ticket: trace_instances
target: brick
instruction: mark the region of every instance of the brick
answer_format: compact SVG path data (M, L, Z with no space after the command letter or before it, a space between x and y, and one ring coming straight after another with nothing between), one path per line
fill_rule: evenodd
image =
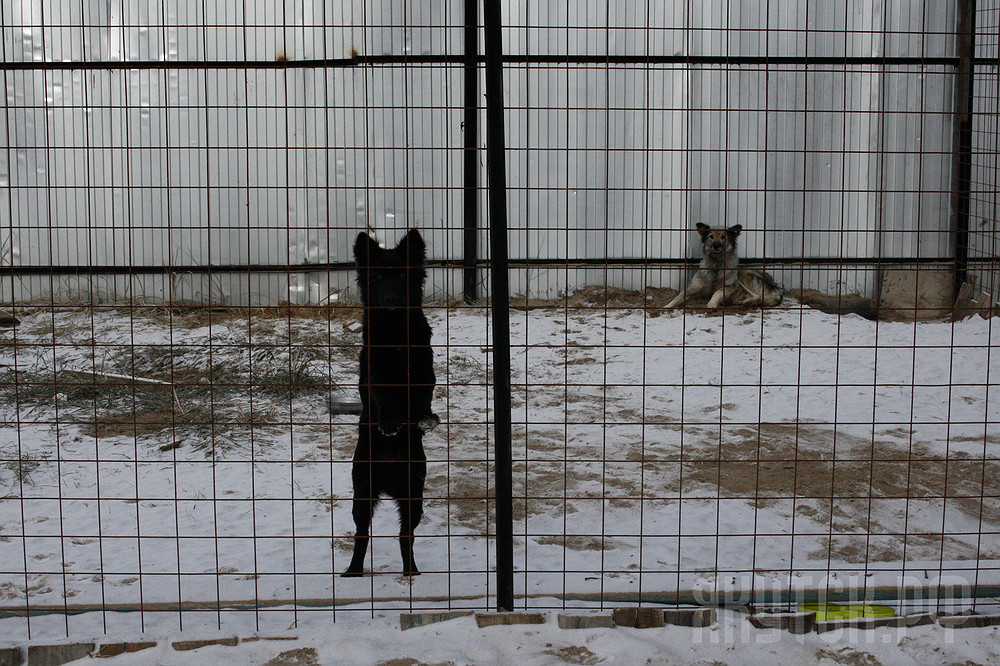
M126 647L125 643L110 643L106 644L103 644L99 646L94 656L100 658L107 658L121 655L126 652Z
M692 609L662 610L665 623L673 625L692 627L705 627L710 626L716 622L716 613L714 609L710 608L697 608Z
M816 621L816 614L812 612L803 612L799 613L762 613L751 615L746 619L756 628L776 628L789 631L794 634L805 634L813 631Z
M158 644L151 641L145 642L128 642L125 644L127 653L131 653L136 652L154 647Z
M481 628L489 626L502 625L535 624L544 624L545 620L544 616L539 613L476 613L476 617L477 625Z
M157 646L157 642L125 642L121 643L110 643L100 645L94 656L100 658L116 656L126 653L136 652Z
M616 625L637 628L656 628L665 626L665 620L662 608L650 607L640 607L638 608L618 608L613 610L613 620Z
M908 626L905 616L895 616L897 617L877 618L866 618L862 617L844 620L818 621L815 624L815 632L822 633L843 629L860 629L865 630L880 627L903 627Z
M58 666L65 663L88 657L95 649L95 643L78 643L76 644L52 645L37 645L28 647L28 663L32 666Z
M557 617L559 627L563 629L606 628L614 627L615 623L611 615L603 614L559 614Z
M400 622L401 630L406 630L431 624L446 621L457 618L470 616L475 613L472 611L448 611L446 612L410 613L404 613L400 615Z
M636 625L637 608L617 608L613 610L612 618L616 626L635 627Z
M19 666L24 662L24 657L21 648L17 647L0 648L0 666Z
M941 616L937 618L937 622L942 626L948 628L973 628L1000 625L1000 615L993 614L987 615L963 615Z
M935 623L939 616L935 613L918 613L920 614L915 614L904 616L904 619L906 626L921 626Z
M176 641L172 643L173 649L177 651L185 651L192 650L207 646L215 645L234 646L239 642L237 637L202 640Z

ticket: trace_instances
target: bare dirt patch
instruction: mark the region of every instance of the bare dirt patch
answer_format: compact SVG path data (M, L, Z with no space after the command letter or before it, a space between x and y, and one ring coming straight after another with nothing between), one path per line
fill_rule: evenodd
M544 650L544 654L548 654L557 658L562 662L574 664L593 665L605 660L585 647L581 646L568 646L557 649Z
M445 662L425 662L412 658L396 658L377 662L377 666L454 666L454 662L449 661Z
M97 438L106 438L123 436L130 437L136 437L155 434L165 429L176 425L179 415L169 412L159 412L155 413L143 413L107 415L83 424L81 430L86 435Z
M943 552L958 559L983 555L971 540L940 534L933 517L912 518L914 508L947 504L949 512L960 512L982 527L997 525L995 497L1000 489L1000 461L946 458L935 454L928 445L847 433L815 424L767 423L725 429L684 427L683 446L639 440L621 442L611 454L602 450L599 430L589 443L585 437L569 441L561 426L532 429L525 447L523 438L515 443L515 451L527 452L529 459L514 461L514 513L516 522L543 515L559 518L577 500L608 500L626 504L643 498L675 501L685 498L742 499L756 507L787 516L799 516L829 527L830 535L816 534L816 556L856 561L897 561L904 556L937 558ZM428 476L428 496L448 498L451 519L475 532L492 519L491 465L484 460L455 460L450 463L450 479ZM619 544L598 538L540 538L536 542L580 550L609 549ZM646 435L666 440L679 437L680 424L646 425ZM474 441L458 427L452 426L452 442ZM910 514L906 538L901 534Z
M136 308L145 315L176 327L193 329L211 324L216 325L238 320L249 321L256 319L272 320L276 319L329 321L346 322L361 321L361 306L353 303L344 303L332 305L297 305L286 301L267 307L224 307L193 304L181 304L153 306Z
M859 651L848 647L837 650L817 650L816 655L817 659L821 660L828 659L833 662L839 664L843 664L847 666L881 666L881 662L875 657L869 653Z
M295 649L283 652L267 662L264 666L319 666L319 660L317 651L313 648L308 647Z

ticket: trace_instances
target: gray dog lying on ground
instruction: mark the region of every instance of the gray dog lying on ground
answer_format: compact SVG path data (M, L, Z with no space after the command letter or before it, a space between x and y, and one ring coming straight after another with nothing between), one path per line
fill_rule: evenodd
M710 296L706 307L713 308L727 304L772 306L782 302L782 292L772 277L764 271L738 269L739 258L736 240L742 230L741 224L730 227L711 227L699 222L697 228L702 240L703 257L698 271L686 289L682 289L678 295L665 306L667 310L682 305L691 297Z

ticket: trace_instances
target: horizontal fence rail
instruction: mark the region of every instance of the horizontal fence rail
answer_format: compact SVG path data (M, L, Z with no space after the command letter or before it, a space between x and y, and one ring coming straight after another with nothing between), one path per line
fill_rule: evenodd
M608 608L687 605L794 610L807 603L878 604L895 612L998 612L1000 390L998 175L1000 1L836 3L522 3L470 0L337 3L43 3L14 0L0 6L0 394L0 627L10 640L204 630L267 632L402 611ZM699 290L715 238L734 272Z

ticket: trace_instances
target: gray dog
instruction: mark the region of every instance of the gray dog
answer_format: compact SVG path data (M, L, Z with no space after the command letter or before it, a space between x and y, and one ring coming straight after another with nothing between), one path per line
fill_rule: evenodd
M683 304L689 297L710 296L706 307L713 308L727 304L772 306L782 302L782 292L772 277L765 272L738 268L739 258L736 240L742 230L741 224L730 227L711 227L699 222L696 226L702 240L703 258L695 275L690 284L665 306L668 310Z

